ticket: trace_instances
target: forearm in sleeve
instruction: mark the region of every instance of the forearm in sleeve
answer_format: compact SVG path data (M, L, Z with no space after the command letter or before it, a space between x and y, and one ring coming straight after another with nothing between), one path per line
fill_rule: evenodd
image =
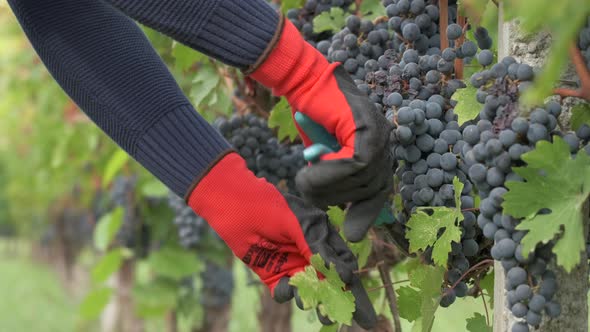
M264 0L105 0L129 16L146 25L171 37L176 40L208 55L218 59L227 64L243 69L254 64L263 53L275 35L279 21L279 14Z
M96 0L8 0L9 4L41 59L51 74L66 92L97 125L134 158L176 193L181 196L189 194L197 179L213 164L231 149L229 145L193 108L173 78L140 29L128 18L105 2Z

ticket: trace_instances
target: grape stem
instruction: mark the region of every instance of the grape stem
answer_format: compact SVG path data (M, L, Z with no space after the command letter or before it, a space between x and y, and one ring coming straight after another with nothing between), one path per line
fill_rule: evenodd
M371 267L368 267L354 271L353 273L358 274L359 274L371 271L377 268L385 263L385 261L378 261L375 266Z
M367 292L370 292L382 289L383 288L387 287L387 285L383 285L376 287L367 289ZM409 279L405 279L403 280L392 282L392 285L394 285L402 283L410 282L410 280Z
M482 289L480 289L480 292L482 300L483 303L486 316L486 323L489 327L490 325L490 319L488 310L487 305L484 294Z
M455 289L458 284L468 275L472 272L483 267L487 267L493 264L494 260L492 259L487 259L480 262L473 266L464 273L449 289ZM445 291L446 292L449 290Z
M441 51L449 47L449 42L447 34L448 20L448 0L439 0L439 8L440 12L439 27L440 35Z
M395 291L393 287L392 279L390 273L390 267L384 264L380 264L378 268L382 281L384 285L386 296L393 319L394 323L394 332L402 332L401 324ZM375 254L378 261L385 261L382 248L384 247L377 242L373 241L373 249ZM372 236L375 240L379 236L371 229Z
M569 48L570 57L580 80L580 88L576 90L565 88L558 88L554 89L553 93L558 95L562 97L575 97L584 99L590 102L590 71L587 67L585 63L582 55L579 49L573 44Z

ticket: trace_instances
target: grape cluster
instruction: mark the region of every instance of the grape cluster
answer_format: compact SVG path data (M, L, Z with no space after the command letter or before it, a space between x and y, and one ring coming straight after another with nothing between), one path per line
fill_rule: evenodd
M222 118L217 119L214 124L216 128L231 144L246 161L248 167L258 178L264 178L268 181L281 189L285 189L291 193L296 193L294 178L299 170L306 165L303 156L304 145L300 144L288 145L279 143L272 131L268 126L266 120L253 114L248 114L244 116L238 115L232 116L229 120Z
M187 249L193 249L198 247L208 231L209 227L206 221L200 216L195 213L185 202L182 198L171 192L170 191L168 203L174 214L174 224L177 228L177 232L180 244Z
M383 1L386 8L387 16L389 17L388 24L389 28L394 32L394 44L398 52L402 53L407 49L411 48L422 54L440 54L440 40L439 25L440 17L438 5L432 4L428 4L423 0L394 0L392 1ZM457 14L457 8L455 3L449 6L449 22L455 21Z
M231 268L223 267L207 261L206 267L202 273L201 271L202 285L202 290L200 296L200 303L207 308L220 309L230 304L233 290L234 288L234 283L233 274Z
M318 41L328 38L331 34L330 32L318 33L320 34L314 32L314 27L313 22L314 18L324 12L330 11L333 8L340 8L347 12L349 6L355 1L351 0L307 0L302 8L293 8L287 11L287 19L289 19L301 33L308 42L313 45Z
M323 40L317 43L317 48L321 53L325 55L330 62L338 62L342 63L345 70L355 79L364 79L367 72L376 69L379 65L386 66L390 63L397 60L396 52L392 50L393 46L386 21L381 21L376 24L367 19L362 19L353 15L346 18L346 27L342 30L334 34L331 40Z
M128 248L134 249L139 256L143 256L147 254L149 243L150 232L148 227L140 218L135 195L137 180L137 176L124 176L122 175L115 178L112 186L110 190L110 197L115 207L119 207L123 209L123 222L117 234L116 238L119 243Z
M506 273L507 304L514 316L523 320L515 324L512 331L519 332L529 331L529 326L537 326L541 323L543 310L549 317L557 317L560 312L560 305L553 300L557 287L554 272L547 270L547 265L552 258L551 243L539 247L525 258L522 252L521 240L526 232L516 230L519 220L503 213L502 208L503 195L507 192L505 181L524 181L521 177L512 171L512 167L524 166L521 156L534 148L536 143L543 140L550 141L553 135L559 135L569 144L572 155L578 153L580 146L587 145L590 134L590 126L582 126L577 132L562 133L557 125L561 107L557 102L548 102L545 106L533 109L528 117L522 117L518 102L520 94L530 85L534 77L534 69L526 64L521 64L511 57L507 57L491 67L474 74L471 78L471 83L478 88L477 99L483 106L477 121L463 127L463 137L466 143L461 150L461 159L465 161L469 177L476 187L481 199L477 224L486 238L494 241L491 251L491 256L502 263ZM488 58L483 58L482 65L489 66Z
M589 16L585 25L580 31L578 38L578 48L580 49L583 56L586 62L587 69L588 68L590 68L590 18Z

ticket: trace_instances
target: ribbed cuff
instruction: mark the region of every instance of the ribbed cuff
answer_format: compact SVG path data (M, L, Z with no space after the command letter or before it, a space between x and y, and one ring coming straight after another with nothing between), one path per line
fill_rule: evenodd
M329 66L329 62L324 58L322 54L304 40L295 26L289 20L285 20L283 31L275 47L270 53L265 61L252 73L251 77L265 86L272 89L274 94L278 96L286 96L290 103L293 105L302 93L309 90L316 82Z
M189 193L195 180L201 177L203 173L223 155L232 150L228 142L188 104L170 112L165 115L143 135L137 144L136 158L139 162L179 196L183 197Z
M119 9L140 22L156 30L168 35L178 41L219 60L227 64L243 69L254 64L264 51L272 39L279 21L279 15L270 5L263 0L236 1L232 0L177 0L173 1L151 0L106 0Z

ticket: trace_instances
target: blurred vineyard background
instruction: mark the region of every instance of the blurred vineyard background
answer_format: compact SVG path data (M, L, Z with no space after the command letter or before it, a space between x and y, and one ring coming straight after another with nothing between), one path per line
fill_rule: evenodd
M128 157L77 109L48 74L26 39L5 1L0 1L0 295L0 331L171 331L274 331L289 325L293 331L318 331L321 326L313 312L298 311L292 304L278 305L271 302L267 291L228 251L212 231L199 230L198 246L180 241L174 220L178 212L166 189L140 166ZM199 84L210 81L211 67L193 69L191 63L201 58L198 54L178 45L160 34L145 30L185 91L197 105L206 97L199 95ZM482 301L468 297L447 309L441 308L434 327L435 331L465 331L465 319L485 310ZM231 100L236 88L218 78L215 84L215 104L228 115L236 111L240 101ZM394 280L404 280L404 265L393 268ZM383 297L382 288L376 287L370 296ZM387 317L386 302L382 300L383 308L376 309ZM211 121L217 113L211 112L204 115Z

